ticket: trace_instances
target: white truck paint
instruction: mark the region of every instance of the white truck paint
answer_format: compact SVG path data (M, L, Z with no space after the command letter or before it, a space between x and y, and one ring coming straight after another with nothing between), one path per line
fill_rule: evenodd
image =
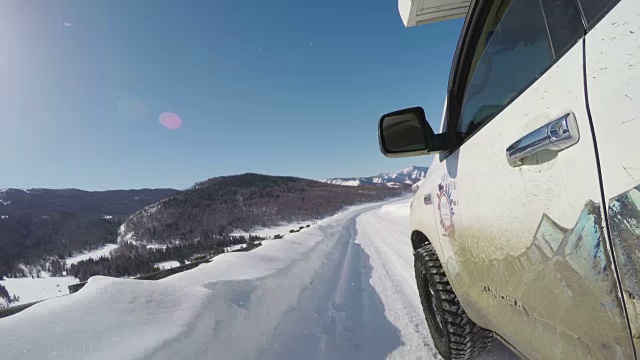
M599 202L599 180L584 98L582 75L582 44L578 43L549 71L499 115L444 161L436 155L431 165L433 169L430 189L423 185L417 196L430 191L434 200L435 222L412 213L417 229L424 229L445 265L449 279L466 311L479 325L499 332L511 344L519 349L531 349L542 358L555 357L566 359L573 357L588 358L598 354L588 344L616 347L618 343L628 341L627 329L615 296L602 296L603 303L612 311L599 310L597 303L586 306L584 297L598 297L609 290L609 281L593 294L588 287L578 289L582 296L562 288L563 281L574 291L580 286L553 269L553 263L518 268L507 260L521 256L534 246L534 237L544 214L565 229L574 229L587 201ZM516 168L509 166L505 156L505 148L528 132L568 112L573 112L582 131L579 143L552 158L534 157L528 165ZM524 316L521 310L491 299L485 290L485 285L512 297L525 306L530 316ZM595 319L613 340L609 341L585 326L584 320L591 321ZM548 311L551 298L564 304L555 311ZM628 347L621 353L630 355L633 351ZM432 235L434 222L438 241ZM447 231L444 225L452 226L454 231ZM569 261L562 266L578 266ZM449 187L440 191L439 186Z
M569 50L556 50L554 63L486 123L482 124L462 142L451 136L447 138L446 149L435 155L425 179L411 202L410 231L424 237L434 248L459 301L470 318L479 325L495 332L507 343L529 358L585 359L589 358L632 359L640 348L640 180L640 160L636 138L640 130L639 102L640 94L640 2L632 0L610 0L540 1L549 35L549 47L557 41L552 29L568 32L570 27L551 17L569 14L568 8L580 6L581 29ZM506 149L524 136L568 113L574 114L579 132L579 141L567 149L538 152L524 158L521 167L507 163ZM433 12L428 14L422 1L399 0L400 15L407 27L441 20ZM452 107L445 105L440 133L456 131L456 127L446 126ZM386 156L399 157L403 151L392 153L381 139L381 147ZM481 38L472 46L485 46L496 33L492 30L486 39ZM469 16L476 16L477 2L471 1ZM425 153L414 148L403 152L413 155ZM524 37L523 32L513 31L514 37ZM536 46L529 40L524 40L524 46ZM424 0L433 6L440 2ZM414 250L424 244L417 241ZM463 56L459 48L455 56ZM527 58L520 61L526 67ZM426 133L425 139L435 139Z
M638 134L640 134L640 45L640 2L626 0L621 2L586 36L586 57L587 87L589 95L589 103L602 166L602 179L612 238L621 279L625 302L631 324L632 336L635 343L636 351L640 350L640 230L639 226L640 190L640 158L638 149Z

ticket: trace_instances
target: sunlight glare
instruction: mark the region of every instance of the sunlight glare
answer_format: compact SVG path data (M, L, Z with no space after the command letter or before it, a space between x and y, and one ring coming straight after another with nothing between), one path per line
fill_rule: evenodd
M166 128L168 129L175 130L181 127L182 123L181 119L177 114L169 112L165 112L160 114L158 119L160 123L161 124Z

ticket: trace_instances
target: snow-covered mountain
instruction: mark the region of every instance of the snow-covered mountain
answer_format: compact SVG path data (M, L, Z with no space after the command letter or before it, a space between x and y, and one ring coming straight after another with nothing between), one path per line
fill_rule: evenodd
M396 172L388 173L384 173L369 177L347 178L339 178L323 179L319 181L332 184L349 186L370 185L386 185L390 187L407 187L412 186L422 180L426 175L428 167L423 167L413 166Z

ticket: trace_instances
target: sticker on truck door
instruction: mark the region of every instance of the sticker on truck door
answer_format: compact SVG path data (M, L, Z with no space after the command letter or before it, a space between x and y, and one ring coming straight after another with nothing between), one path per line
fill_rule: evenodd
M455 229L454 228L453 219L455 212L456 201L453 200L453 192L455 189L455 183L446 173L442 178L441 182L438 186L438 212L440 220L440 224L444 232L443 235L448 237L452 237Z

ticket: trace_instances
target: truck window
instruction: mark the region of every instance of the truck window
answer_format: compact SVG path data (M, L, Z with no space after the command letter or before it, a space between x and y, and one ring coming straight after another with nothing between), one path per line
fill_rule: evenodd
M589 29L592 29L597 23L601 19L620 1L618 0L579 0L582 8L583 13Z
M456 130L463 139L492 119L541 75L553 62L554 56L542 8L539 1L523 0L514 0L510 2L502 2L499 7L507 3L506 10L502 16L500 11L494 12L494 17L488 19L487 23L497 23L495 29L486 25L477 47L476 53L481 53L477 65L472 66L473 74L468 84L463 98L461 116Z
M559 58L567 51L581 38L585 31L582 18L578 4L575 0L541 0L542 5L546 20L548 31L550 35L553 50L555 58Z

